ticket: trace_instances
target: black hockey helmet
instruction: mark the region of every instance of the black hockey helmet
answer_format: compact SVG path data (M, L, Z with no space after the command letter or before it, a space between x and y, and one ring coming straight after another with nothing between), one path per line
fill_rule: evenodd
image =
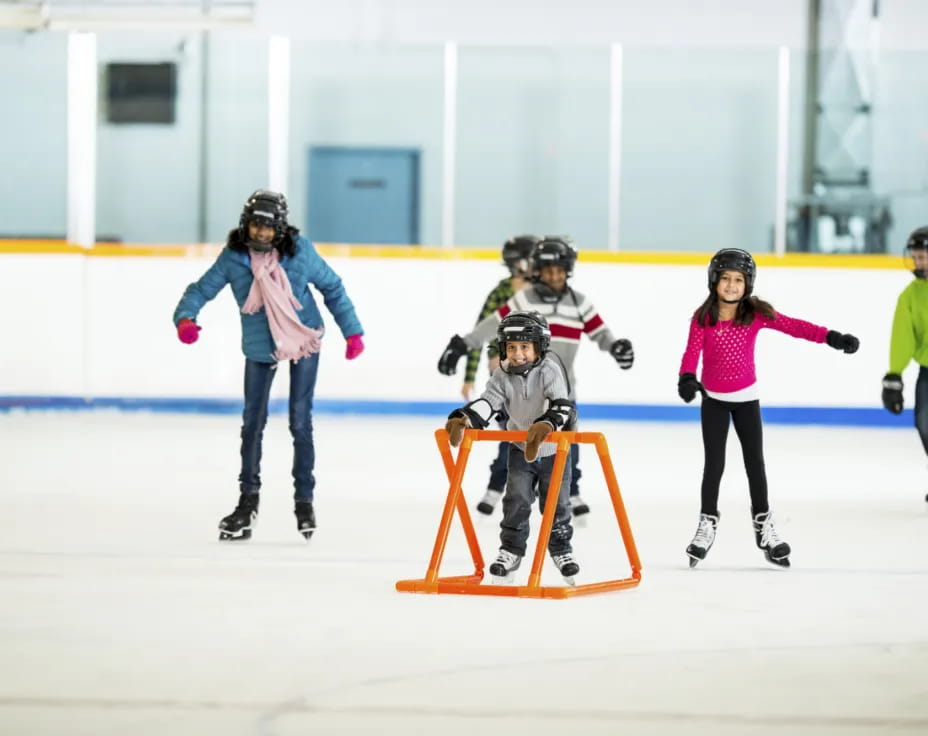
M506 343L511 342L530 342L535 344L538 360L541 360L550 348L551 332L547 322L543 316L536 311L513 311L503 317L497 329L497 346L501 359L505 360L506 352ZM526 372L533 364L529 364L520 370L512 370L517 373Z
M573 269L577 259L577 251L573 248L570 238L566 236L557 236L545 235L535 248L533 256L533 276L536 281L540 278L540 271L543 266L549 265L560 266L564 269L568 278L572 275Z
M751 254L745 250L733 248L727 248L718 251L711 259L708 268L708 287L711 293L715 291L722 272L727 270L741 272L745 278L745 297L750 296L753 290L756 274L756 264Z
M251 194L244 204L239 223L239 228L242 241L257 250L270 250L270 246L258 247L253 243L249 242L247 226L251 222L259 223L274 228L275 234L271 246L278 244L288 232L288 206L285 196L281 193L262 189L258 189Z
M502 247L502 258L503 262L513 274L532 274L532 258L534 250L540 239L533 235L524 234L512 237L505 242Z
M911 271L918 278L926 278L928 274L925 269L917 269L912 258L912 251L919 250L928 250L928 226L923 226L913 231L908 238L906 245L906 249Z

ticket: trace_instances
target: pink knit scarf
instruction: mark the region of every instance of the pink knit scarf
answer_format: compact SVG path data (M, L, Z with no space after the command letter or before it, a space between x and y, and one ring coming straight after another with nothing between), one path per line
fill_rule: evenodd
M265 307L269 326L276 348L273 357L278 360L291 360L295 362L320 351L322 331L304 326L297 316L296 310L301 308L300 302L295 298L288 277L279 263L279 255L276 249L263 253L250 251L250 261L254 279L247 298L241 310L245 314L253 314Z

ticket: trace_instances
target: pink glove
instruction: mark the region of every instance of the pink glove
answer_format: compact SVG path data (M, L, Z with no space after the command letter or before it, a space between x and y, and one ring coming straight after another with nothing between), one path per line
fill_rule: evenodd
M363 351L365 347L360 333L347 337L346 351L345 355L346 359L351 360L359 356Z
M192 344L198 340L198 333L202 328L187 317L179 321L177 325L177 334L180 341L186 344Z

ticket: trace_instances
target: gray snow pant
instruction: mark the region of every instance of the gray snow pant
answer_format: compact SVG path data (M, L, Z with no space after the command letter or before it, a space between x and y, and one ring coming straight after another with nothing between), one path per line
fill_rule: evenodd
M536 496L536 480L538 489L539 509L543 512L554 463L555 455L536 459L533 463L526 462L523 450L513 444L509 448L508 463L508 475L505 493L502 500L503 512L500 537L502 548L524 557L530 529L529 521ZM556 513L548 546L549 554L554 555L572 551L571 542L573 531L571 520L572 516L569 501L571 466L568 456L559 490Z

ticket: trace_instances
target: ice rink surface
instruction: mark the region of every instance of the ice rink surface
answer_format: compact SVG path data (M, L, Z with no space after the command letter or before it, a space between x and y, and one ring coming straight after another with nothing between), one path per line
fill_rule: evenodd
M448 486L432 434L439 420L316 416L318 532L308 544L295 532L289 475L291 452L285 417L272 415L266 435L261 515L251 542L219 544L216 523L236 505L239 417L103 412L13 412L0 415L0 478L6 523L0 545L0 734L148 735L431 734L863 734L928 733L928 470L914 430L766 426L766 446L771 502L780 533L793 547L791 570L775 569L753 545L745 477L734 432L722 490L719 535L707 561L690 571L683 551L696 529L702 453L698 424L586 423L581 429L606 433L642 561L643 577L639 588L561 601L395 593L395 580L424 576ZM594 451L584 447L582 492L594 510L573 537L583 582L624 577L629 569ZM484 490L492 447L480 444L473 454L464 486L471 508ZM446 575L473 571L463 536L456 524L441 572ZM491 561L497 548L499 513L476 519L484 556ZM542 583L560 579L548 561Z

